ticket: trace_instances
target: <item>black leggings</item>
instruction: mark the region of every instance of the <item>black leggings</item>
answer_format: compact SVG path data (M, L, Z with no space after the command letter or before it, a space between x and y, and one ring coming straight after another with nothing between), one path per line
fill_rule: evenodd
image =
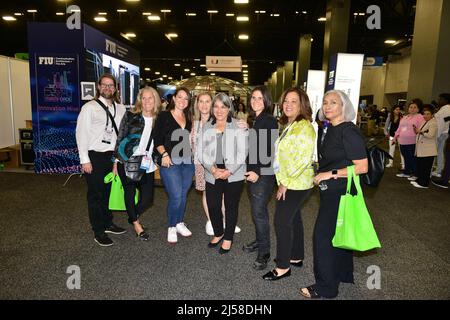
M303 224L301 216L301 207L311 192L311 189L307 190L286 190L285 200L280 200L276 202L276 208L274 221L277 240L277 252L276 263L278 268L285 269L290 268L290 260L304 260L304 235Z
M118 173L122 183L124 189L125 197L125 203L127 211L129 218L129 222L132 223L138 220L139 216L143 214L150 206L153 200L154 184L154 172L144 174L142 178L139 182L135 182L127 178L125 173L123 164L118 163ZM139 189L139 200L137 204L135 204L135 195L136 189Z
M218 237L224 234L224 240L232 241L238 217L238 210L239 202L244 183L244 181L230 182L226 180L217 179L214 184L206 183L206 198L211 221L215 236ZM223 226L222 203L222 197L224 197L225 213L225 223L226 227L224 232Z

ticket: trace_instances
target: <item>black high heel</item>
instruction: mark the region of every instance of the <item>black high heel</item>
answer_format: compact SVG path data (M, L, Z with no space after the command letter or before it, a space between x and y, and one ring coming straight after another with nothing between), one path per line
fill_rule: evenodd
M226 254L230 252L232 245L233 244L231 244L229 249L223 249L221 246L219 249L219 254Z
M149 236L145 231L145 230L141 232L142 233L137 234L137 236L140 240L144 241L148 241L149 240Z
M209 248L213 248L217 246L217 245L223 241L224 236L223 235L219 241L215 243L209 242L208 245Z

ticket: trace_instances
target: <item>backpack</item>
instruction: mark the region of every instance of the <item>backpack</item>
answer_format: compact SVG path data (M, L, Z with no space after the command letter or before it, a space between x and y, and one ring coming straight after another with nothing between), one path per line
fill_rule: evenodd
M381 141L374 143L374 137L366 143L366 148L368 160L368 172L361 176L362 181L368 186L377 187L383 176L385 167L385 163L387 159L393 159L389 154L389 153L382 149L377 146Z

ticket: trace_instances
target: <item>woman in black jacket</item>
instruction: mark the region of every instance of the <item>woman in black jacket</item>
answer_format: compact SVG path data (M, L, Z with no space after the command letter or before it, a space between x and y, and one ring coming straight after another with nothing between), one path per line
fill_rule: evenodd
M249 252L258 251L257 257L252 267L257 270L262 270L266 268L270 255L270 232L269 213L267 207L275 185L275 178L272 166L274 143L278 135L278 126L277 121L271 114L272 99L270 93L265 86L258 86L253 89L249 98L250 111L248 120L250 129L249 155L247 159L247 166L246 179L248 183L249 194L252 214L255 225L256 239L248 244L244 245L243 250Z
M139 220L139 216L148 209L153 199L154 177L154 172L157 168L152 160L153 142L152 132L154 125L156 116L161 105L160 98L156 90L150 87L145 87L139 92L134 110L126 112L121 122L115 150L116 161L113 167L113 173L119 176L122 182L124 188L126 209L129 216L129 221L134 227L137 236L142 240L148 240L149 236L144 229ZM137 182L128 179L125 172L124 165L131 156L139 156L143 155L141 166L146 172L141 179ZM137 204L135 202L135 196L136 188L139 188L140 194L139 200Z

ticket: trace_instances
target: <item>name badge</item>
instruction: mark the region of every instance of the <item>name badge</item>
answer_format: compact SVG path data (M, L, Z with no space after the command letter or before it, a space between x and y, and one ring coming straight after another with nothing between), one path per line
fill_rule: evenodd
M106 127L103 136L102 143L109 144L111 144L112 139L113 135L113 128L110 128Z

